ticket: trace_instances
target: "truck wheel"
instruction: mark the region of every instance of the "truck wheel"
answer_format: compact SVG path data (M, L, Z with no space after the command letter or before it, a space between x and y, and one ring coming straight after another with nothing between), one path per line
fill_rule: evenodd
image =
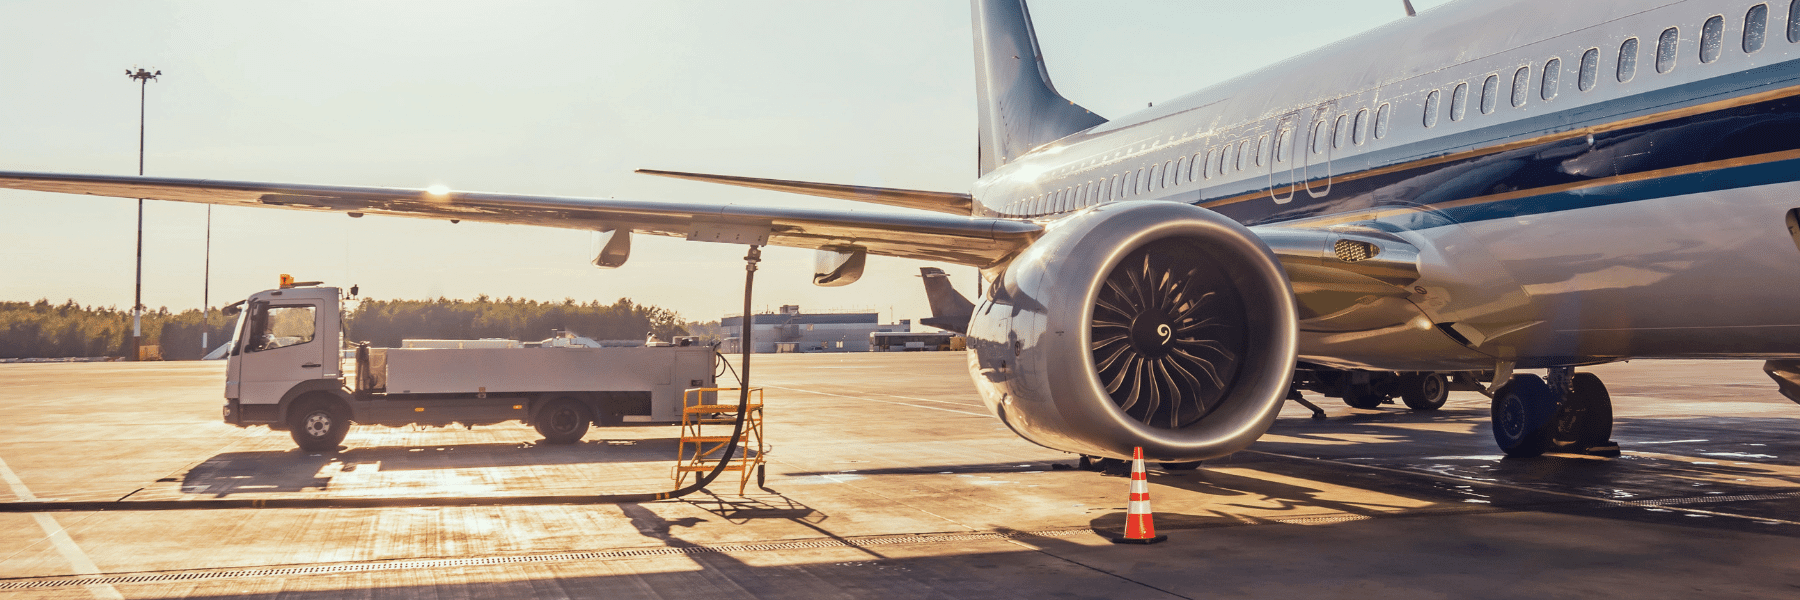
M1448 382L1443 374L1433 372L1413 375L1401 378L1402 400L1412 410L1423 411L1439 410L1446 402L1449 389Z
M534 424L535 429L545 438L545 442L551 444L571 444L579 441L588 430L592 417L584 404L572 398L563 397L552 400L540 410Z
M311 452L322 452L336 450L347 435L350 424L344 413L335 402L323 400L302 400L296 404L289 416L290 434L300 449Z

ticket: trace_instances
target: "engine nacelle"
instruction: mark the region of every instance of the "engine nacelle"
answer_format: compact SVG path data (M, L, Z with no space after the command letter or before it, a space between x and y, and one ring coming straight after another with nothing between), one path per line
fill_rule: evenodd
M1270 427L1287 395L1295 363L1297 332L1296 310L1288 278L1272 252L1250 230L1210 210L1174 202L1133 202L1100 206L1060 220L1007 267L975 312L969 330L971 371L988 408L1019 435L1046 447L1089 455L1128 458L1136 445L1152 460L1187 461L1214 458L1245 448Z

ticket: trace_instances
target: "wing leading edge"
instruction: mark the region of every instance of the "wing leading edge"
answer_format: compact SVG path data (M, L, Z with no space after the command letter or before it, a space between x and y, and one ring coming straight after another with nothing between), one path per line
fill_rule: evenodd
M540 226L601 231L623 230L704 241L761 241L770 245L820 249L862 248L874 254L983 267L1001 264L1035 240L1043 228L1032 222L929 214L908 215L846 211L696 204L452 191L440 194L418 189L359 187L124 176L12 172L0 171L0 188L156 200L338 212Z

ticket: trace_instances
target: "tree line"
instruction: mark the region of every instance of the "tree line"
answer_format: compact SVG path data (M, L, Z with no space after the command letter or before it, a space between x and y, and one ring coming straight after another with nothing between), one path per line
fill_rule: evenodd
M35 302L0 302L0 358L119 357L127 353L132 331L131 313L111 307L83 306L71 300L58 305L41 298ZM173 314L166 307L153 311L146 311L141 318L144 345L159 345L166 360L192 360L201 358L207 351L201 347L202 331L207 332L207 343L217 346L229 339L233 320L224 316L216 309L209 311L205 319L196 308Z
M378 347L397 347L405 338L450 339L502 338L531 341L549 338L555 330L568 330L595 339L642 339L651 332L663 339L687 334L676 312L622 298L608 305L595 301L580 303L570 298L556 303L506 297L500 301L481 296L474 300L361 300L345 318L348 340L368 342ZM111 307L84 306L70 300L58 305L40 299L35 302L0 302L0 358L118 357L126 354L131 336L131 313ZM164 360L195 360L208 352L200 347L202 331L215 348L229 340L236 318L226 317L217 309L208 310L204 318L197 308L172 314L166 307L142 315L143 344L159 346Z

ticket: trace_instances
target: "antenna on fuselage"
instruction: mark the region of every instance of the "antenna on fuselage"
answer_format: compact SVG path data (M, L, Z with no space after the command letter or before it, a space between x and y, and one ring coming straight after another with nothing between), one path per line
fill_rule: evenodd
M1416 12L1410 2L1410 0L1402 0L1404 7L1406 13L1408 17L1415 17L1417 16Z

